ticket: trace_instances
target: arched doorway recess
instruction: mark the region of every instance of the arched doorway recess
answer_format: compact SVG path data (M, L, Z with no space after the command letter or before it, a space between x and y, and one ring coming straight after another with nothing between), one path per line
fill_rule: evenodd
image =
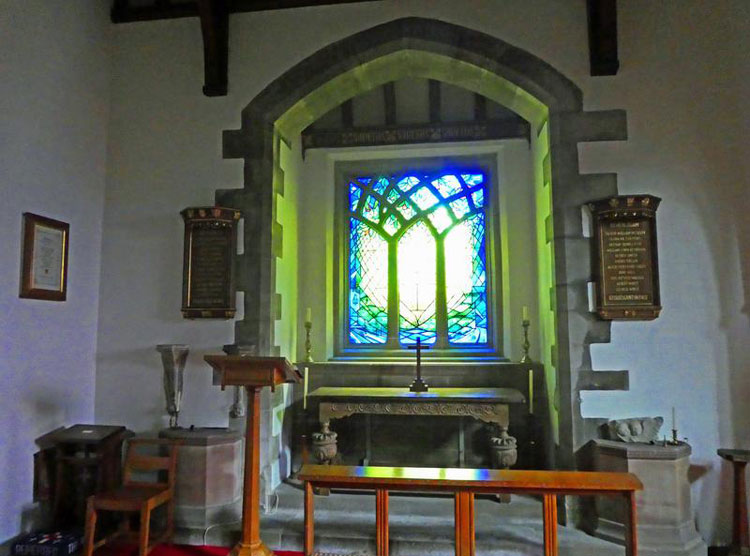
M584 112L581 92L573 83L546 62L495 37L441 21L414 17L399 19L362 31L325 47L285 72L252 100L242 112L242 128L223 132L223 157L244 159L244 188L217 191L216 203L241 209L245 217L245 253L239 258L238 289L245 292L244 319L236 323L235 343L254 346L261 355L274 354L273 322L278 319L281 303L275 288L275 261L281 250L283 230L274 217L276 194L283 194L283 176L279 164L279 141L292 136L342 102L381 84L405 77L422 77L450 83L483 95L518 113L531 123L535 181L541 348L548 389L556 394L550 401L556 443L556 467L576 468L576 451L593 436L599 421L581 418L580 391L602 389L627 389L627 372L592 370L589 344L609 341L610 323L596 319L588 310L587 285L591 275L589 241L582 233L581 204L617 193L616 174L578 174L578 142L627 139L625 111Z

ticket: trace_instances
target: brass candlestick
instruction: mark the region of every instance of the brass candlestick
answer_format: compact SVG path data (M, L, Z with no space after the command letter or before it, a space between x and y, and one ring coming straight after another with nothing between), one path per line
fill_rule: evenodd
M530 344L528 336L528 330L531 322L527 319L522 320L524 339L522 346L523 351L523 355L520 361L522 363L531 363L533 362L529 355Z
M305 362L313 362L312 354L311 335L312 322L308 321L304 324L306 330L305 351Z

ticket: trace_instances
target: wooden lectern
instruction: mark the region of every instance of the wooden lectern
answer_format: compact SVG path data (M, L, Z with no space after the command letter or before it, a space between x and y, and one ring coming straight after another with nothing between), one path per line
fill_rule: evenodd
M260 440L260 395L262 388L270 386L273 390L279 384L291 382L300 382L302 377L295 367L284 357L259 357L228 355L207 355L203 357L219 377L221 387L230 386L244 386L247 391L248 404L245 440L245 455L242 528L241 540L232 550L229 556L273 556L274 552L264 545L260 538L259 478Z

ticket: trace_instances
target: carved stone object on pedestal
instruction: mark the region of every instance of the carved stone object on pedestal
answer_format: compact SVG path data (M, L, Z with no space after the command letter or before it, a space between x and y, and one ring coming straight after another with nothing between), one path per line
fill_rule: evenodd
M178 428L160 430L159 437L179 440L175 490L175 523L177 530L177 542L189 544L203 544L203 535L207 528L239 521L242 511L243 445L242 436L237 432L223 428Z
M516 464L518 456L517 449L517 439L507 434L507 427L500 427L500 435L490 438L493 462L493 467L501 469L507 469Z
M658 441L659 437L659 432L664 420L662 417L642 417L636 418L620 419L609 421L606 426L607 434L609 439L615 441L645 443L650 443Z
M166 403L166 410L170 417L169 425L172 429L177 427L179 413L182 399L183 387L184 366L188 355L189 349L187 345L179 344L162 344L156 346L157 351L161 354L163 367L163 380Z
M639 554L649 556L706 556L707 546L696 530L693 518L688 477L690 445L683 442L676 444L651 444L595 439L585 447L591 450L593 471L624 471L634 473L644 485L644 489L635 495L638 511L637 529ZM596 499L596 517L589 527L595 536L623 544L625 516L619 506L603 496Z

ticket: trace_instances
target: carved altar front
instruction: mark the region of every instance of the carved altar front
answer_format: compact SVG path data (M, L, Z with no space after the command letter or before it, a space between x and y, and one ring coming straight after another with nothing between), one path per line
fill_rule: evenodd
M516 462L516 439L508 434L510 423L509 404L523 404L526 400L519 390L511 388L432 388L427 392L411 392L405 388L385 387L319 387L308 396L318 401L320 431L313 434L313 448L315 456L320 462L329 463L335 459L338 451L338 435L330 429L330 421L357 414L374 415L468 417L496 426L496 431L489 441L496 467L510 467ZM365 463L369 460L371 451L369 422L365 432L367 436ZM463 444L463 428L459 422L459 439Z

